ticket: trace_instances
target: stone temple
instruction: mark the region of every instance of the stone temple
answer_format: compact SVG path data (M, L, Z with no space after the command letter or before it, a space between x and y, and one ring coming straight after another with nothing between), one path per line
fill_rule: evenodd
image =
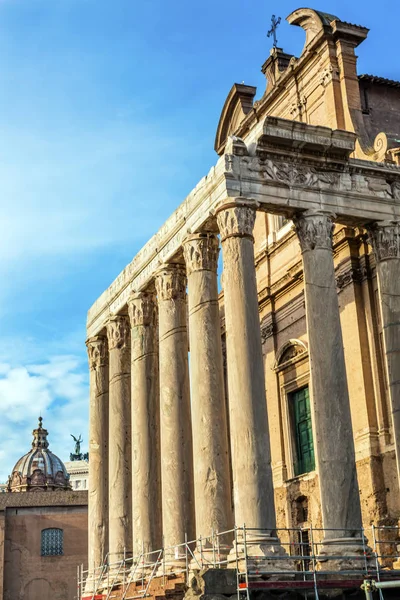
M399 548L400 373L400 82L357 73L356 48L367 38L368 29L304 7L288 15L287 21L305 30L305 45L300 57L291 56L275 45L262 66L268 84L257 102L254 86L234 84L223 107L215 138L216 163L158 231L89 310L87 325L90 379L89 568L79 581L83 598L125 598L155 596L267 594L278 589L294 594L354 591L367 579L395 578ZM220 249L224 268L217 272Z

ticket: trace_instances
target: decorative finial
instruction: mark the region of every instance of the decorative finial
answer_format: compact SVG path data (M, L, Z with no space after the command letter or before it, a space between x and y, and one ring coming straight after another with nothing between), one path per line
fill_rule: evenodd
M39 428L42 428L42 422L43 420L41 416L40 415L38 420L39 422L38 424Z
M277 48L277 39L276 32L277 28L281 21L281 17L276 18L276 16L272 14L271 23L271 28L267 34L267 38L273 36L273 48Z

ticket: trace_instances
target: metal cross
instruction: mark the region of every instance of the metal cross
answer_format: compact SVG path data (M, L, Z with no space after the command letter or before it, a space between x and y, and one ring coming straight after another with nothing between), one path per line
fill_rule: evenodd
M273 14L271 20L272 25L271 28L267 34L267 37L271 37L272 34L273 38L273 47L276 48L277 46L277 41L276 32L277 28L281 21L281 17L276 18Z

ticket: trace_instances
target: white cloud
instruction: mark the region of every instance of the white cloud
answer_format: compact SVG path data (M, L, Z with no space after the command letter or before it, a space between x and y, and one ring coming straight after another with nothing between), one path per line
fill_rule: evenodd
M49 432L50 449L64 461L68 459L69 453L73 448L69 433L82 433L85 447L87 448L87 432L88 388L86 366L80 357L72 355L56 355L43 362L37 364L13 365L5 363L0 363L0 406L2 414L0 425L0 481L5 481L19 457L29 451L31 443L31 432L37 423L37 419L40 414L44 417L44 425Z

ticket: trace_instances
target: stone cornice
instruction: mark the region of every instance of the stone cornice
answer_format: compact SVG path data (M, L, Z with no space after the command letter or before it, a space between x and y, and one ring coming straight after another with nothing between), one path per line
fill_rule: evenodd
M323 210L337 215L337 221L344 224L362 226L375 221L386 221L400 218L400 167L355 159L345 158L355 140L350 132L334 132L324 127L309 126L303 123L268 117L259 130L260 143L253 144L248 147L240 140L226 146L229 153L223 155L209 173L198 185L108 289L99 298L88 313L87 332L89 337L99 333L110 316L119 312L124 308L131 292L144 290L151 282L157 269L176 256L188 234L210 227L216 209L224 202L246 197L257 203L258 210L283 214L289 217L296 213L307 210Z

